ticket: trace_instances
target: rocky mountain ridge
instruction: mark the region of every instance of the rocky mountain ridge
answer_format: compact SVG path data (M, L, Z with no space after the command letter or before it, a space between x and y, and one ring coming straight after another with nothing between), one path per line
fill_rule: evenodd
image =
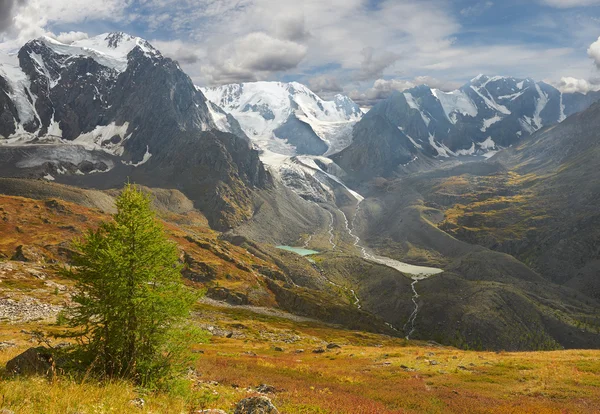
M390 97L373 107L354 128L352 144L333 159L349 172L369 177L380 175L388 175L425 164L454 157L478 155L490 157L500 149L518 144L521 140L542 128L560 123L570 115L585 109L600 98L600 92L591 92L586 95L575 93L562 93L547 83L508 77L479 75L458 90L446 92L423 85L401 92L394 92Z
M230 227L248 218L252 210L250 193L254 187L263 188L269 186L270 180L250 142L234 119L215 106L209 103L175 61L165 57L145 40L122 33L110 33L66 45L45 37L28 42L19 51L16 62L4 56L0 68L0 107L4 108L0 122L0 155L4 176L34 177L96 187L118 186L129 177L145 184L158 180L166 186L175 187L195 196L194 201L205 210L215 227Z

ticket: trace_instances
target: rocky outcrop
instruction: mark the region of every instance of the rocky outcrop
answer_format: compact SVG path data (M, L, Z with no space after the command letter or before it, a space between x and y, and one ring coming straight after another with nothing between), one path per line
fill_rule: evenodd
M21 323L42 320L54 319L63 308L60 306L40 302L39 300L29 297L25 297L18 300L7 298L0 298L0 319L14 323L19 322Z
M258 397L252 397L241 400L237 405L235 409L234 414L279 414L279 410L275 407L269 398L264 396L260 396Z

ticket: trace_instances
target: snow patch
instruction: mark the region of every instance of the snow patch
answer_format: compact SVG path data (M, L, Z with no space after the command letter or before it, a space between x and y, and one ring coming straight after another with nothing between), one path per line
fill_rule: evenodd
M402 127L398 127L406 136L415 147L421 149L423 148L422 145L418 144L412 137L405 133Z
M454 153L457 155L462 155L464 156L471 155L475 154L476 150L475 143L472 143L472 145L469 149L465 149L459 150Z
M126 135L129 125L127 121L123 125L117 126L114 121L110 124L105 126L98 126L93 130L87 133L82 134L73 141L75 144L83 146L91 150L101 150L118 156L122 155L124 150L123 145L125 141L130 137ZM110 141L115 136L119 137L119 141L114 143Z
M136 163L130 162L122 161L123 164L132 166L137 167L146 163L152 156L152 155L149 151L149 147L148 145L145 153L143 156L142 160Z
M478 109L469 97L461 90L457 90L447 93L434 88L431 93L439 100L446 115L449 121L454 124L457 122L457 114L461 114L465 116L476 117L478 114Z
M28 78L18 65L18 59L14 56L0 53L0 74L7 82L9 86L8 95L15 105L21 123L17 125L17 129L24 124L31 122L39 118L35 106L35 101L31 102L27 96L30 88L30 82ZM33 97L33 94L28 94ZM25 134L25 131L20 132ZM19 132L17 130L16 136Z
M447 159L451 155L456 155L455 153L442 143L443 144L440 144L436 141L434 136L430 134L429 137L429 142L432 147L438 152L438 156L447 157Z
M541 117L541 113L544 109L548 103L548 97L545 92L543 92L538 84L534 84L539 97L536 101L536 109L533 118L533 120L537 128L535 129L542 129L543 125Z
M486 118L483 122L483 125L480 130L483 132L486 132L489 127L494 124L502 120L502 119L500 116L496 115L494 117L487 119Z
M472 85L470 87L477 95L481 97L488 107L506 115L510 115L512 113L506 107L502 105L497 103L491 98L486 97L480 90L480 89Z
M477 144L479 145L481 149L488 150L496 148L496 144L492 138L491 136L484 141Z
M404 92L403 94L409 107L418 111L419 111L420 114L426 126L429 126L431 119L423 113L424 112L420 109L411 93L407 92Z
M208 101L207 103L207 107L212 118L218 130L224 132L232 132L231 125L230 125L226 114L212 102Z

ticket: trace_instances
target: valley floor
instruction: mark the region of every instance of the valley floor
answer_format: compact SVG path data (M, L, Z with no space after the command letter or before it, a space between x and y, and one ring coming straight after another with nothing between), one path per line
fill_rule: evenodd
M258 385L267 384L276 388L269 396L282 413L600 413L600 351L568 351L511 353L475 352L342 329L309 321L290 320L284 315L264 315L249 309L218 305L211 301L198 305L195 321L214 334L208 343L195 347L200 357L190 375L201 397L194 401L174 395L154 394L147 395L125 383L99 384L89 379L82 383L61 376L51 382L42 378L2 378L0 383L1 406L20 414L39 413L187 413L202 409L219 408L231 413L236 401L257 393ZM32 345L27 332L36 329L51 331L58 329L52 320L13 324L2 324L0 342L15 342L0 351L0 365ZM132 407L131 399L142 397L146 403L142 409Z

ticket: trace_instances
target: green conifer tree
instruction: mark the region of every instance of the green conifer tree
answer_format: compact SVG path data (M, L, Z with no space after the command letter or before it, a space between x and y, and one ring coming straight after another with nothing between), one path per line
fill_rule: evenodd
M97 230L92 230L81 240L75 242L76 253L67 274L77 281L77 293L73 298L76 305L70 311L70 325L78 329L76 334L89 364L97 371L106 376L135 379L139 384L148 385L165 376L185 346L181 340L182 335L192 341L195 333L185 330L183 321L189 317L191 307L197 297L182 282L178 250L175 244L167 239L163 227L156 219L151 207L151 198L135 186L127 184L116 202L117 211L113 221L102 223Z

